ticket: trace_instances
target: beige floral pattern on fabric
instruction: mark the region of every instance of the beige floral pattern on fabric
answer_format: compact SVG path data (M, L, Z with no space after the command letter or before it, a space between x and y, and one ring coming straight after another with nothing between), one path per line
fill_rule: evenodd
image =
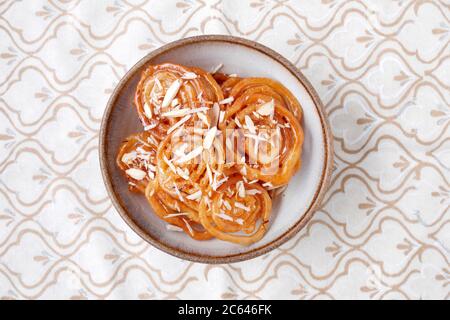
M293 1L269 0L117 0L95 1L82 0L14 1L0 2L0 297L6 299L98 299L127 298L132 299L193 298L242 299L248 298L327 299L351 298L366 299L450 299L450 4L446 1L351 0ZM203 265L180 260L163 253L144 242L129 229L112 207L101 178L98 159L98 130L107 99L120 78L142 56L168 42L188 36L214 33L235 35L260 42L281 53L296 65L314 85L325 105L335 140L335 161L331 187L320 209L309 224L293 239L278 249L254 260L230 265Z

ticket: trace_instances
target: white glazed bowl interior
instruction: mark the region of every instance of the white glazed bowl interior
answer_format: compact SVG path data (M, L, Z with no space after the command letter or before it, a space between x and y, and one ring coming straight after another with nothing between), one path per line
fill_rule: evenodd
M206 70L210 70L219 64L223 64L222 72L235 73L243 77L265 77L274 79L282 83L294 94L301 104L304 113L303 124L305 138L304 142L301 169L292 179L284 193L274 201L268 232L260 241L250 246L243 246L218 240L195 241L183 233L166 230L166 224L153 213L144 196L128 191L126 179L114 163L119 145L128 135L143 130L133 105L132 97L118 96L111 113L108 125L107 147L106 154L112 186L120 203L125 207L131 219L138 227L153 238L172 249L194 257L199 256L218 258L243 254L269 246L292 228L307 212L316 198L322 183L326 164L326 147L323 126L317 107L309 93L299 79L278 61L255 48L236 43L213 41L199 43L189 43L162 53L146 63L155 64L167 62L200 67ZM123 87L133 91L140 77L140 71L128 78Z

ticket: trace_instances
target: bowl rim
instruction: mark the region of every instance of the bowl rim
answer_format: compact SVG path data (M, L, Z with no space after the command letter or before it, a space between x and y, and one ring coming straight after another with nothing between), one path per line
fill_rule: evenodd
M317 93L309 81L291 62L275 51L259 43L243 38L226 35L201 35L181 39L171 42L149 53L142 58L122 77L109 98L102 119L99 135L99 156L101 173L109 196L115 208L129 227L143 239L160 250L176 257L194 262L213 264L232 263L252 259L267 253L288 241L302 229L312 217L317 210L330 184L333 162L333 140L330 129L329 123L326 117L323 104ZM202 42L226 42L245 46L265 54L279 63L289 71L293 76L299 80L311 97L317 110L320 119L324 141L324 166L319 184L312 200L302 217L284 233L265 245L245 252L221 256L212 256L185 251L168 245L146 233L129 215L126 208L121 202L112 184L107 162L107 133L109 120L116 101L121 92L123 87L138 70L152 59L175 48Z

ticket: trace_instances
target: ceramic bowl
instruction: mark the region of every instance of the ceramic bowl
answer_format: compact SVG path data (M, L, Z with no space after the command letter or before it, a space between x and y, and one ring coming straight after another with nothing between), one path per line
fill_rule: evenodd
M276 52L258 43L243 39L229 36L210 35L187 38L170 43L150 53L138 62L121 80L115 89L107 105L102 122L100 136L100 159L103 178L107 189L115 208L130 227L144 239L156 247L179 258L205 263L229 263L250 259L268 252L279 246L291 238L304 227L317 208L327 188L332 168L332 145L330 132L319 97L309 82L295 66ZM143 195L133 193L129 191L125 177L116 165L115 160L120 143L130 134L143 131L133 104L133 96L142 71L151 64L168 62L190 66L196 66L209 70L222 63L222 72L248 77L266 77L274 79L285 85L298 99L303 109L304 115L303 124L305 135L302 159L302 168L292 179L284 193L275 200L268 231L260 241L250 246L243 246L218 240L195 241L183 233L166 230L165 223L154 214Z

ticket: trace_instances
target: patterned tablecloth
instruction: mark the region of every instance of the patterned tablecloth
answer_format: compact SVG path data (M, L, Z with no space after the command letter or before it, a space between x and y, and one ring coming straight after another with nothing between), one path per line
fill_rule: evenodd
M367 1L203 0L122 0L100 1L82 0L16 1L0 1L0 297L21 299L48 298L94 299L113 298L222 298L226 299L269 298L307 299L334 298L388 299L393 298L450 298L450 4L447 0L414 1L400 0ZM100 175L98 156L98 130L107 99L121 76L142 56L165 43L188 36L214 33L236 35L260 42L279 52L296 64L313 84L324 102L335 140L335 165L331 187L321 208L304 230L282 247L255 260L229 265L203 265L180 260L161 252L144 242L127 227L111 205Z

